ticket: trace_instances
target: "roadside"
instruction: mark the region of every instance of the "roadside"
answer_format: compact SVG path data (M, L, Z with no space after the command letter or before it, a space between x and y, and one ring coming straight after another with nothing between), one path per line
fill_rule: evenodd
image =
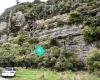
M42 80L63 80L61 79L66 80L75 80L73 79L78 80L100 80L100 78L95 75L91 74L87 72L82 71L80 72L76 72L68 71L60 72L52 71L48 69L32 69L28 68L30 69L21 68L17 68L16 76L13 78L9 78L9 80L41 80L42 77Z
M58 72L54 70L51 71L51 70L43 68L44 69L34 69L28 68L30 69L22 68L18 67L20 68L16 68L16 76L14 77L8 78L4 78L0 77L0 80L41 80L42 77L42 80L63 80L61 79L66 80L75 80L73 79L78 80L100 80L100 78L95 75L89 73L84 71L75 72L71 71ZM0 73L1 75L1 71Z
M4 68L0 67L0 80L8 80L8 79L1 77L1 74L3 69Z
M7 79L0 77L0 80L9 80Z

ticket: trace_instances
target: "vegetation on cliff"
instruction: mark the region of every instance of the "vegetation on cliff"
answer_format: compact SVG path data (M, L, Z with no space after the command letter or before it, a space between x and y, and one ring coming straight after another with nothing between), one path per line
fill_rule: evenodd
M78 59L77 55L78 54L69 52L65 47L64 42L68 42L66 41L68 40L60 38L62 39L62 43L55 39L33 37L29 37L29 30L24 30L23 27L25 26L21 26L21 28L17 31L11 31L13 37L9 37L8 41L4 43L1 43L0 48L0 65L3 66L14 66L31 67L36 67L40 68L42 65L42 67L46 67L60 71L67 70L86 70L86 69L91 71L100 70L100 61L99 56L100 58L100 53L99 49L96 50L88 55L86 56L89 57L85 59L86 61ZM25 16L25 21L26 19L25 25L28 24L29 24L29 18L31 18L31 22L32 20L35 25L37 20L46 20L58 15L64 15L64 14L68 16L68 18L64 20L58 18L56 21L56 19L49 21L49 19L46 25L41 24L43 25L42 26L37 24L38 26L36 27L42 27L40 28L36 28L39 30L48 28L49 29L56 27L61 27L65 25L65 24L69 25L73 25L73 24L77 25L81 24L83 25L82 30L83 28L83 32L84 38L87 43L91 43L95 41L99 41L100 39L100 1L96 0L88 0L84 1L80 0L78 0L82 2L78 2L63 0L54 0L54 2L53 2L50 0L49 1L45 3L43 2L39 2L39 4L35 3L22 3L15 7L13 15L13 17L16 12L21 11ZM46 50L46 54L40 57L35 54L34 51L34 50L37 45L38 44L42 44L43 46ZM18 28L18 27L14 25L13 21L12 20L10 29L15 30L19 29ZM31 28L29 27L28 27L29 29Z

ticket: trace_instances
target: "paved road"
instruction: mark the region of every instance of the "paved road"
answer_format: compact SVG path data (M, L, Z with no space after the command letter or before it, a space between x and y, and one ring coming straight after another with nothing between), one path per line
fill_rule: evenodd
M0 77L0 80L9 80L7 79Z

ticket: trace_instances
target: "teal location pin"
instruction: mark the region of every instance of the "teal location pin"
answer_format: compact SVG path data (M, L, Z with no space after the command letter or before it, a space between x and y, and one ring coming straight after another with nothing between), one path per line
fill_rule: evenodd
M42 56L44 54L45 50L41 45L38 45L35 50L36 53L40 56Z

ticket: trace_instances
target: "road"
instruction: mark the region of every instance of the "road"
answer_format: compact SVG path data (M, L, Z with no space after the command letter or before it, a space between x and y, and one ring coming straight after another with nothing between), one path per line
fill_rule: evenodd
M0 77L0 80L9 80L7 79Z

